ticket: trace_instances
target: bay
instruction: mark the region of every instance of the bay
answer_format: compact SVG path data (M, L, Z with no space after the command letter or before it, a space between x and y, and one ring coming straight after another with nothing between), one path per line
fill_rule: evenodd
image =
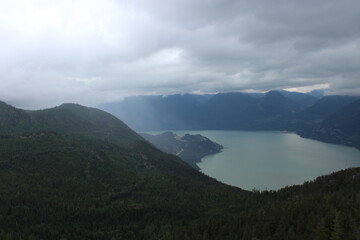
M319 176L351 167L360 167L360 151L354 148L340 145L326 143L310 139L303 138L293 133L266 131L172 131L179 135L183 135L187 133L194 134L200 134L224 146L225 149L220 153L204 157L198 165L203 173L224 183L242 188L248 190L276 190L286 186L298 184L302 184L306 181L312 180Z
M354 148L340 145L326 143L310 139L303 138L293 133L266 131L184 131L172 131L178 135L183 135L187 133L194 134L200 134L224 146L224 150L220 153L204 157L198 165L203 173L218 180L218 181L247 190L276 190L288 186L298 184L302 184L306 181L314 180L316 177L351 167L360 167L360 151ZM152 134L158 134L162 132L148 132Z

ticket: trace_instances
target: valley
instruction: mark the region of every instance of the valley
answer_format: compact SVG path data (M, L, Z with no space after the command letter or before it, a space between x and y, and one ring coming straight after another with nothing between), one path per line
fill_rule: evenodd
M1 102L0 112L0 238L7 239L224 239L283 239L290 238L303 239L328 239L338 235L342 239L355 239L360 225L360 198L358 190L360 186L360 168L352 168L316 178L303 184L283 188L277 191L269 190L261 191L257 190L249 191L223 184L194 169L176 156L162 152L146 141L117 118L103 111L74 104L65 104L55 108L38 111L25 111Z
M148 0L97 0L85 1L1 0L0 13L0 240L360 240L360 27L360 1L294 1Z

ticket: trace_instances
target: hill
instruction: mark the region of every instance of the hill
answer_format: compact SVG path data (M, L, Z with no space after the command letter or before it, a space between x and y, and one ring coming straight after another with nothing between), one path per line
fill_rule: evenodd
M4 103L0 104L0 134L20 134L24 132L53 131L67 136L86 137L91 137L97 139L107 140L116 142L120 144L128 144L134 141L142 139L138 135L119 119L108 113L94 108L90 108L75 104L64 104L56 108L34 111L25 111L11 106Z
M221 209L225 207L226 200L221 204L215 203L230 190L240 200L244 196L241 191L235 191L197 172L178 158L162 153L145 142L134 143L131 149L125 149L111 143L98 140L76 141L64 138L54 133L43 132L19 137L1 139L0 150L0 200L1 230L12 234L14 239L32 237L38 239L57 239L61 237L71 239L109 239L114 236L130 239L138 237L139 233L146 234L146 227L155 229L161 226L165 229L169 222L180 224L184 221L190 221L209 211L211 206ZM208 199L205 206L201 207L204 196Z
M153 135L142 133L140 135L161 150L168 153L178 156L187 163L195 169L200 170L196 163L200 162L204 156L221 152L224 147L220 145L201 135L193 135L187 134L183 136L179 136L171 132L167 132L157 135Z
M23 110L15 108L5 103L0 101L0 130L2 134L11 134L19 132L23 132L31 127L31 119L27 112Z

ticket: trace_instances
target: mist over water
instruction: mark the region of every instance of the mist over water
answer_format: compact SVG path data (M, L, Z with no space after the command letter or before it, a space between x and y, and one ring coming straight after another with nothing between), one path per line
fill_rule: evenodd
M360 166L360 151L354 148L320 142L315 140L302 138L293 133L262 131L173 131L180 136L186 133L195 134L200 134L224 146L223 152L217 154L204 157L198 165L203 173L216 179L224 183L242 188L248 190L256 189L263 190L276 190L288 185L301 184L305 181L312 180L319 176L350 167L356 167Z

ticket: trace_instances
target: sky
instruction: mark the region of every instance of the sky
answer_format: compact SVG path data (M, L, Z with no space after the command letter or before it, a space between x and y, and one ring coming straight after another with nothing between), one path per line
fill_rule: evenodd
M360 95L360 1L356 0L273 0L128 0L1 0L0 17L0 100L25 109L36 109L52 107L68 101L93 106L106 102L118 101L128 96L141 95L195 93L199 94L235 91L262 92L274 89L285 89L305 92L314 89L327 89L327 94L343 94Z

